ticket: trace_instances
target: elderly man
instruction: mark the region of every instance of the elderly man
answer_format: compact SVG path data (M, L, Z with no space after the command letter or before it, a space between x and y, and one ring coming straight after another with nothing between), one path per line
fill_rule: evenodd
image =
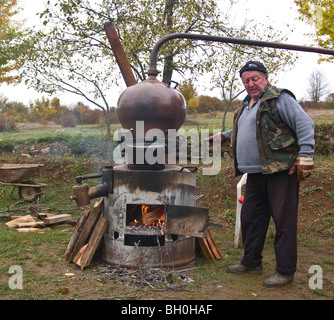
M294 96L290 91L276 88L268 83L268 75L265 67L262 63L255 61L248 61L240 71L240 76L248 95L236 111L234 117L233 129L221 133L222 142L231 141L233 150L236 175L247 173L247 179L245 195L241 213L241 227L244 250L244 255L239 265L227 267L227 272L237 274L249 273L254 274L262 274L262 252L270 219L272 216L276 229L274 245L276 259L276 272L264 281L263 285L267 287L274 287L284 285L293 281L297 262L297 221L299 186L299 181L309 174L313 168L314 126L313 122L298 104Z

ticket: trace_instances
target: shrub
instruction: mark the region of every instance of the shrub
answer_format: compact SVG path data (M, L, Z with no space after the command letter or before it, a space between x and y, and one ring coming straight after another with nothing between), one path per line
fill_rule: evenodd
M14 149L14 144L11 142L6 141L2 140L0 142L0 151L4 153L8 152L12 152Z
M315 124L315 154L320 155L329 156L334 154L334 121L316 121Z
M61 123L62 127L76 127L77 123L77 121L74 113L72 112L70 112L66 114L61 118Z
M9 119L5 117L1 117L0 120L0 132L16 131L16 126L14 122L9 120Z

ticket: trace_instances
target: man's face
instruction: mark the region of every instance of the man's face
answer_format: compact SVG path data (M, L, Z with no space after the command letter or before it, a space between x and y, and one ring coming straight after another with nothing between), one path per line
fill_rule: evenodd
M250 97L254 100L258 100L265 89L268 83L268 76L267 74L263 75L261 72L257 71L246 71L242 73L242 81L247 92Z

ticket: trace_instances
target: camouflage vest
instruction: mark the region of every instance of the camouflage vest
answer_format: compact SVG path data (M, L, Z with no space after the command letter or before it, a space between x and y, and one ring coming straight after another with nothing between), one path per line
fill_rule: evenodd
M291 92L285 89L279 89L269 84L268 85L259 103L256 118L256 134L263 174L268 174L289 169L295 162L298 155L299 149L297 138L295 132L287 125L283 121L279 115L276 105L276 100L283 91L288 93L295 98ZM236 175L242 174L238 169L236 153L236 149L238 126L238 120L245 107L245 100L235 112L234 116L233 131L231 139Z

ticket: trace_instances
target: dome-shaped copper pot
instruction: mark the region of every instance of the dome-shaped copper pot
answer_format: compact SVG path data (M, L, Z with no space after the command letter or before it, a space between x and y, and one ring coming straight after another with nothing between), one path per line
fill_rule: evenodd
M177 90L169 87L155 78L156 77L149 77L148 79L137 84L128 87L121 95L118 101L117 108L118 118L123 127L133 131L134 136L136 136L136 121L144 121L144 134L151 129L159 129L163 131L169 129L174 129L178 130L184 122L186 114L186 103L182 94Z

